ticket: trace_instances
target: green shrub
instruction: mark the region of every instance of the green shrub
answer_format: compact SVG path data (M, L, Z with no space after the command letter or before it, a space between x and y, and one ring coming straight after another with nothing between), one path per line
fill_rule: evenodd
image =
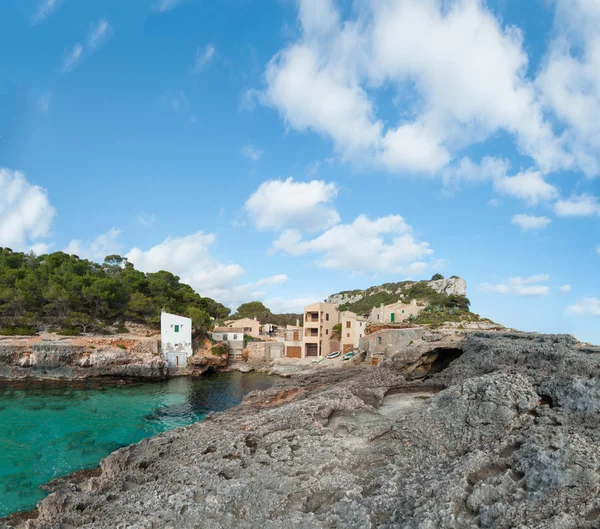
M441 280L445 278L444 277L442 274L437 273L432 276L431 281Z
M77 327L64 327L57 332L58 335L65 336L80 336L81 334L81 329Z
M127 346L126 346L123 344L116 344L116 347L121 348L119 349L127 350Z
M227 354L228 352L228 348L226 344L217 344L211 348L211 354L215 356L221 357Z
M37 334L34 328L29 326L22 327L6 327L0 328L0 335L7 336L20 336L18 335L27 336L35 335Z

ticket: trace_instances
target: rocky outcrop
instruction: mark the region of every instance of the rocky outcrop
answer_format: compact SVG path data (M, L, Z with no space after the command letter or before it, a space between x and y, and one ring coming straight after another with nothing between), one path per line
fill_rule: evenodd
M355 303L366 297L381 292L386 292L396 295L401 296L404 290L417 283L408 281L402 283L382 285L378 287L372 287L366 290L359 290L343 292L331 295L324 302L342 305ZM432 281L426 281L418 282L425 284L436 292L448 295L466 296L467 289L466 280L454 276L450 278Z
M369 527L419 529L449 528L592 529L600 525L600 427L598 379L600 372L600 349L580 345L571 337L511 333L479 333L464 337L462 355L424 381L408 381L390 362L386 368L352 367L293 378L265 391L250 394L241 406L208 417L204 422L156 436L113 453L101 463L101 475L61 486L39 504L39 518L27 521L27 529L90 528L256 528L364 528ZM433 332L422 342L433 344L443 341Z
M84 345L78 344L81 340L40 341L17 340L0 342L0 379L23 379L27 378L46 379L75 379L99 377L124 377L158 379L165 378L168 372L166 363L158 352L158 343L156 339L139 341L133 340L99 338Z

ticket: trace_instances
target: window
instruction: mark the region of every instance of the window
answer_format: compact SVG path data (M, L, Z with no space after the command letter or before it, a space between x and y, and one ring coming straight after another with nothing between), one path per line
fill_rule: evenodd
M244 332L250 332L251 330L251 328L249 327L244 327Z
M233 340L237 340L237 334L234 334L233 336Z
M377 338L377 344L380 345L382 344L382 337L380 336L378 337Z
M347 333L347 337L349 338L350 337L350 333Z
M179 332L179 327L180 327L179 325L175 325L174 328L174 332Z
M363 325L363 322L360 322L360 327L364 326Z
M404 308L402 311L402 314L404 314L405 310L404 312Z
M329 313L326 313L326 321L329 321Z
M327 328L326 331L327 336L329 331Z
M351 328L351 323L352 322L348 321L346 323L346 328Z
M222 336L222 340L225 341L229 340L228 339L228 336L225 332Z

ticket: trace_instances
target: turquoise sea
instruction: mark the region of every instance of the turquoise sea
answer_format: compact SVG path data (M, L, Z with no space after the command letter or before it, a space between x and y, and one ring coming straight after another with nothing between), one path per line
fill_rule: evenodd
M19 511L31 509L46 494L38 487L51 480L78 470L92 468L114 450L167 430L200 421L210 411L221 411L238 404L246 393L256 389L266 389L274 383L273 378L260 374L231 373L198 378L175 378L160 382L146 382L121 384L102 381L58 382L0 382L0 517Z

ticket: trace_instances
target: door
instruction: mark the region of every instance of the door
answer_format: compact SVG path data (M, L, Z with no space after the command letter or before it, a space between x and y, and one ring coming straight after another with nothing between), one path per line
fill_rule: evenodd
M299 341L299 331L294 331L293 334L293 341Z
M317 344L306 344L306 356L318 356L318 348Z
M391 323L394 323L395 321L395 313L391 313Z
M288 346L286 349L286 356L290 358L301 358L301 347L299 346Z

